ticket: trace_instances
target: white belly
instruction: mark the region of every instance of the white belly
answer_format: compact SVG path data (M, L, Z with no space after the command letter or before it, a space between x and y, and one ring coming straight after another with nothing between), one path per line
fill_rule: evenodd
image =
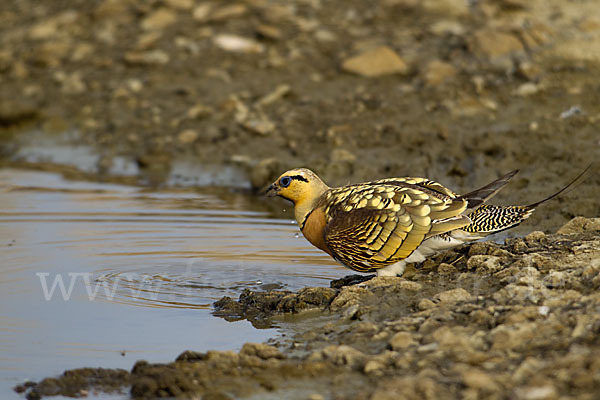
M452 232L451 236L444 237L440 236L435 236L426 240L407 258L398 262L377 270L377 276L401 276L405 269L407 263L416 263L423 262L427 257L442 251L456 247L466 242L479 239L479 237L474 237L459 230Z

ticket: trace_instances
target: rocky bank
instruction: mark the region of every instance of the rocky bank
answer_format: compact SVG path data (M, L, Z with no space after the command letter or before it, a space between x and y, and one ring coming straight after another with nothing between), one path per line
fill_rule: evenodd
M91 391L126 391L134 398L171 397L213 399L253 398L326 399L481 399L595 399L600 388L600 219L575 218L551 236L536 230L523 238L508 239L504 245L482 242L440 254L408 270L403 278L389 277L333 281L330 288L307 288L296 292L244 292L237 301L225 297L215 304L216 315L260 321L286 317L296 321L287 325L285 333L265 344L246 343L240 351L183 352L173 363L155 365L139 360L131 371L88 368L68 371L61 376L19 386L16 391L26 392L29 399L58 394L79 397Z

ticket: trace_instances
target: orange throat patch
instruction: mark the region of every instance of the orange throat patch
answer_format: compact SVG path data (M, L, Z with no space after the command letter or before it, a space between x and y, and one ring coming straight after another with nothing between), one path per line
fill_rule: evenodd
M331 255L331 252L328 248L325 243L324 236L324 231L326 224L326 219L325 214L323 208L318 208L313 210L306 220L303 228L302 232L306 239L315 246L320 249Z

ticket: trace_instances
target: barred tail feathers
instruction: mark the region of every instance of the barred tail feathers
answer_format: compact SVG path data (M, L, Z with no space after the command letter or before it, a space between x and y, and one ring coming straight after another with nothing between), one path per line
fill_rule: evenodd
M540 201L524 206L499 206L482 204L468 215L473 223L461 229L466 232L480 234L485 236L512 228L517 226L530 217L538 206L564 193L570 188L574 189L577 182L581 183L581 178L591 169L592 163L588 167L569 183L561 189ZM513 171L505 176L481 189L482 190L492 186L497 182L498 191L517 171ZM462 195L465 197L469 195Z

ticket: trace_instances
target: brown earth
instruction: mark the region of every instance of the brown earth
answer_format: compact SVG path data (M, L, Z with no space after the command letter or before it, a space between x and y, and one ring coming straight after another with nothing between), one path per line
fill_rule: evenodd
M71 143L89 145L101 156L96 172L87 178L107 179L106 172L117 155L136 162L141 176L155 174L159 185L178 157L193 157L200 165L240 167L254 188L260 188L288 167L310 166L332 185L391 176L428 176L460 192L482 185L511 169L522 169L512 185L497 197L500 203L528 204L554 192L600 156L600 8L595 0L566 1L558 0L384 0L373 2L353 0L247 0L243 1L137 0L0 1L0 165L27 165L14 156L25 133L36 128L48 137L67 131L76 132ZM288 334L272 346L249 344L240 352L184 353L176 363L158 365L139 362L131 372L89 369L66 372L65 376L18 388L32 398L50 394L83 395L90 390L128 389L134 397L184 396L220 399L242 396L304 398L511 398L533 399L594 398L600 389L598 226L597 220L579 220L572 237L534 233L503 245L475 244L433 258L401 279L374 279L362 285L306 289L299 293L245 293L241 302L223 299L216 310L228 318L248 318L256 324L268 324L273 312L296 311L326 306L326 312L302 312L288 324ZM576 215L600 216L600 175L594 165L583 185L536 211L524 229L553 230Z
M155 364L139 361L130 372L122 370L84 369L66 371L63 376L15 388L31 399L57 394L80 396L91 391L128 391L133 398L174 397L212 399L252 398L329 399L437 399L441 398L544 399L595 399L600 388L600 219L576 218L552 236L536 231L522 238L508 239L506 244L478 243L441 254L408 271L403 278L383 277L348 286L332 281L333 288L307 288L295 293L245 291L237 302L226 297L215 304L217 315L266 321L276 318L288 320L286 333L272 340L270 344L245 344L239 353L229 351L183 352L174 363Z
M300 0L271 1L119 0L34 1L2 2L0 10L0 152L5 162L14 163L15 142L24 130L39 128L48 135L70 129L78 133L73 143L92 145L101 156L96 174L101 177L116 155L136 161L141 173L155 173L160 184L176 158L186 154L202 165L234 165L240 167L257 189L289 167L306 166L318 171L331 185L390 176L426 176L440 181L459 191L470 190L514 168L523 170L506 202L527 203L540 199L567 182L600 154L600 67L600 11L595 0L568 2L556 0L485 0L470 3L462 0L382 0L377 2ZM575 215L599 216L600 175L594 172L576 195L549 205L532 219L539 230L554 229Z

